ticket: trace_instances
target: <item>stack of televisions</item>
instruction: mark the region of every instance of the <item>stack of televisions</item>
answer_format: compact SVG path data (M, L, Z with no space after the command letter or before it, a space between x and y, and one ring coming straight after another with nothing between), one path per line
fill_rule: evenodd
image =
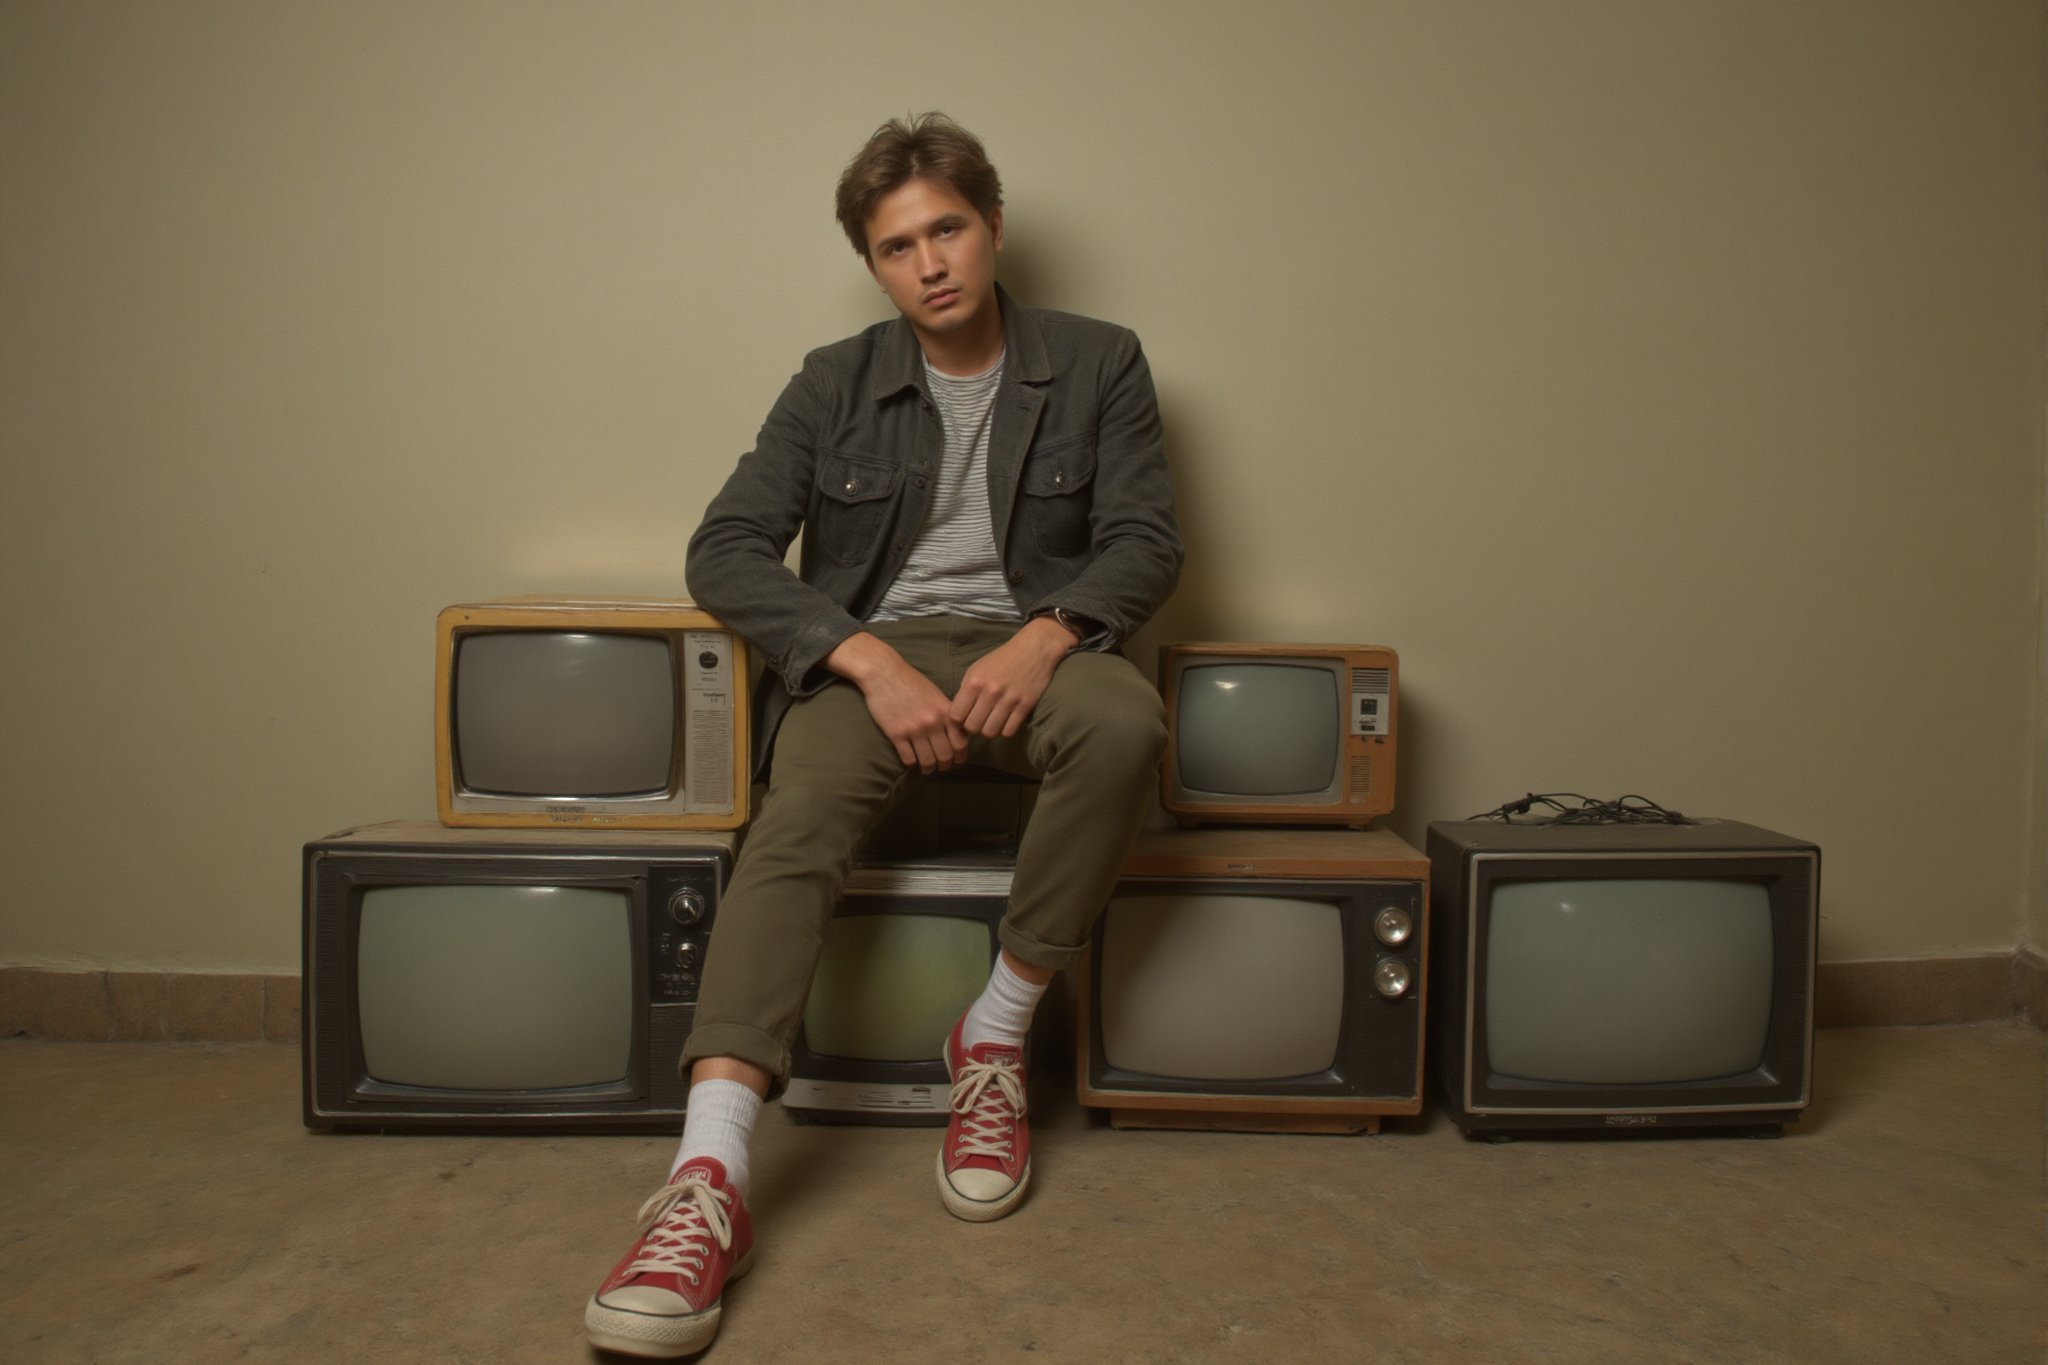
M1180 826L1141 834L1073 981L1077 1093L1119 1125L1356 1132L1422 1109L1426 1073L1447 1113L1469 1134L1728 1126L1773 1132L1808 1103L1819 852L1811 845L1741 824L1536 826L1464 820L1430 825L1427 857L1372 822L1392 810L1399 715L1398 660L1385 647L1191 643L1164 647L1158 676L1170 724L1160 803ZM676 1060L694 1015L699 969L749 811L749 669L746 643L709 615L677 600L513 599L450 607L438 619L435 720L439 823L389 822L318 839L304 849L305 1121L314 1128L674 1130L685 1098ZM801 1029L785 1108L797 1119L943 1123L945 1031L986 980L1030 791L946 789L890 827L912 827L941 809L964 839L939 853L880 840L837 908ZM997 812L978 836L973 810Z

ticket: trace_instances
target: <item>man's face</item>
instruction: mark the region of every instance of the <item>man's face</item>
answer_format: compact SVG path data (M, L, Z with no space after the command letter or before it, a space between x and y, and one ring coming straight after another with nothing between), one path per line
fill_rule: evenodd
M922 339L955 336L989 326L996 315L994 258L1002 243L1000 208L985 222L972 205L944 182L914 178L881 198L866 223L870 272Z

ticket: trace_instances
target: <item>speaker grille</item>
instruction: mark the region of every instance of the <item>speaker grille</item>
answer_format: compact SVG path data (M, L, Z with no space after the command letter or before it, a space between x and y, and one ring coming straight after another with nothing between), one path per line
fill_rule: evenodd
M683 1046L693 1027L695 1005L656 1005L651 1011L649 1074L650 1099L656 1108L679 1111L684 1107L689 1080L682 1074L681 1059Z

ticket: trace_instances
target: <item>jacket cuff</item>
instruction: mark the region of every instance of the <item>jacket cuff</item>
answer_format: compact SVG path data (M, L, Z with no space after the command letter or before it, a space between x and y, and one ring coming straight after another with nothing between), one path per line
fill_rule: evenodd
M1026 613L1026 620L1063 611L1069 616L1081 618L1092 627L1073 648L1073 652L1106 652L1117 647L1122 638L1100 612L1079 599L1063 593L1060 601L1044 601Z
M771 661L792 697L805 697L820 691L837 676L822 667L822 661L845 640L862 629L861 623L844 611L834 607L817 614L800 626L790 647L784 655Z

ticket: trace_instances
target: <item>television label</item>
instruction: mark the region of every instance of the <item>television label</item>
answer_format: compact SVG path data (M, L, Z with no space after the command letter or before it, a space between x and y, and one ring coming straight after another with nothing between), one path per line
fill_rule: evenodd
M1351 700L1352 706L1350 729L1354 736L1379 736L1388 734L1391 709L1392 683L1390 671L1385 669L1353 669L1352 674Z

